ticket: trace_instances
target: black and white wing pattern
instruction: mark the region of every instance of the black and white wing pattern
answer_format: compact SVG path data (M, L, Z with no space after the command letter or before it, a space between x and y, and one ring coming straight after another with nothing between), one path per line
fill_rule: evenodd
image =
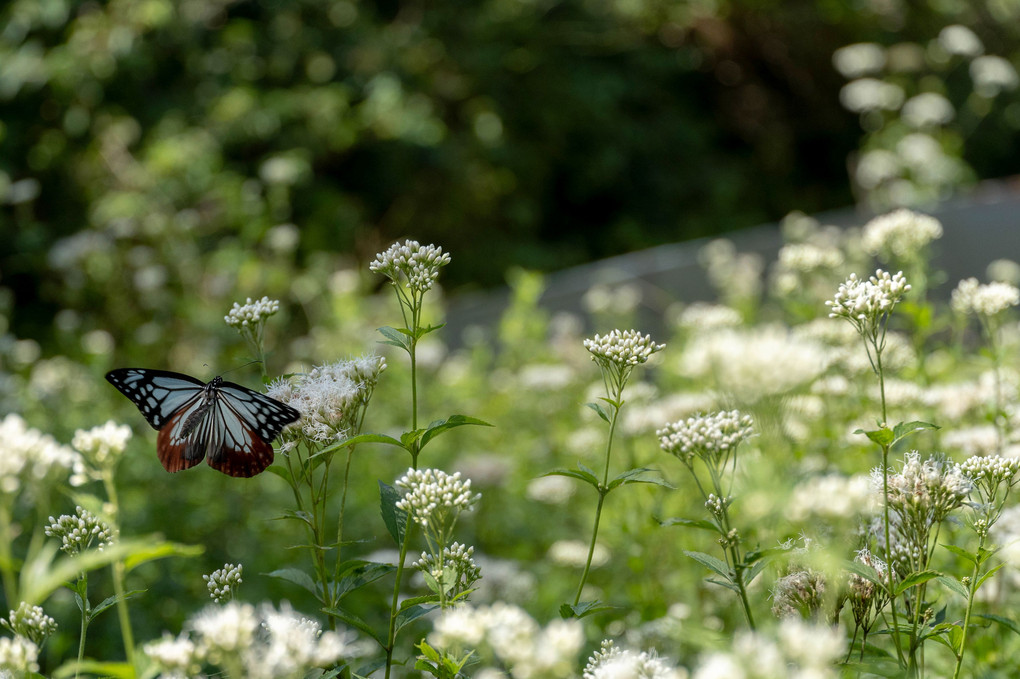
M159 459L167 471L175 472L192 467L205 458L210 466L230 476L249 477L260 473L272 463L274 454L271 443L285 426L299 419L299 411L269 397L218 377L207 384L184 374L152 369L128 368L110 371L105 377L136 405L151 426L159 431L157 446Z

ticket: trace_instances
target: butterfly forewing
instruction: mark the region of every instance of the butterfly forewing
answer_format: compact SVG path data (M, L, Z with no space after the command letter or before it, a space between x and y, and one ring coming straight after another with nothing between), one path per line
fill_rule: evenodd
M120 369L107 374L107 379L134 402L152 426L160 430L157 447L159 458L165 469L174 472L189 468L206 458L210 466L230 476L248 477L260 473L273 462L272 441L286 425L300 418L298 411L269 397L236 384L216 378L207 385L186 375L157 370L135 369Z

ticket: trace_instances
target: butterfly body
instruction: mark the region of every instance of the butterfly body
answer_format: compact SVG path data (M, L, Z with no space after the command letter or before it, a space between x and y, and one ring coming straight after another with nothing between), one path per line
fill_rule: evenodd
M218 377L207 383L180 373L152 369L127 368L110 371L105 377L135 404L152 427L158 431L157 448L159 459L167 471L174 472L189 468L206 459L210 466L230 476L249 477L261 472L272 463L274 454L271 443L285 426L300 418L298 411L269 397Z

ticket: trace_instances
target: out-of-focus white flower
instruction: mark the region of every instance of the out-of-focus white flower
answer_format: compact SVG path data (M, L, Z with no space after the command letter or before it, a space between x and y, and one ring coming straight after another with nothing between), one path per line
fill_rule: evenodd
M930 164L941 162L945 155L939 142L933 136L920 132L915 132L905 136L897 142L896 148L897 152L904 162L914 170L919 171ZM937 231L941 235L941 228ZM929 234L934 233L933 228Z
M39 649L32 641L21 636L10 637L0 637L0 676L15 678L27 677L29 673L39 671L38 659Z
M951 121L955 116L955 110L951 102L943 95L933 92L928 92L913 96L904 103L901 112L901 117L906 124L917 129L943 125Z
M863 227L862 244L867 253L887 260L891 255L900 258L907 258L914 255L933 241L943 237L943 226L937 219L905 208L901 208L872 219Z
M705 303L694 303L683 309L678 318L678 324L682 329L693 332L705 332L721 328L735 327L741 325L742 317L738 311L730 307L724 305Z
M1017 71L1009 61L999 56L988 55L978 57L972 61L969 68L976 92L981 96L991 98L1004 91L1010 91L1016 88L1020 82Z
M566 503L573 495L575 491L575 483L569 478L556 475L534 478L526 487L526 497L530 500L552 505L561 505Z
M102 425L88 430L77 430L72 440L72 446L80 453L85 464L81 469L76 469L76 473L80 473L97 480L102 478L103 470L112 469L120 459L132 434L131 428L126 425L118 425L111 420Z
M994 316L1009 308L1020 304L1020 289L1010 283L995 282L982 285L973 277L961 281L952 293L951 305L955 312L966 314L975 314L989 317Z
M885 66L886 56L884 48L876 43L855 43L837 49L833 54L832 61L837 71L846 78L851 79L873 74L881 70Z
M854 170L854 176L858 184L864 189L871 190L890 180L902 176L903 166L900 156L886 149L875 149L864 152L860 157Z
M666 659L657 656L655 652L638 652L628 649L617 648L611 640L603 640L600 651L596 651L589 659L583 674L583 679L686 679L686 670L678 670Z
M0 420L0 492L13 495L21 490L25 482L40 483L60 477L64 477L68 472L81 464L78 454L69 448L58 443L50 436L28 426L22 417L13 413Z
M1016 285L1020 285L1020 263L1010 259L1003 258L995 260L988 264L986 271L987 277L992 281L1010 283Z
M854 80L848 83L841 88L839 96L841 104L848 110L857 113L879 110L898 110L903 103L905 95L903 89L896 85L873 78L866 77Z
M548 550L548 556L555 563L562 566L581 568L585 566L590 545L582 540L560 540L553 543ZM600 543L596 543L592 556L591 567L596 568L606 564L609 560L609 550Z
M766 397L787 393L814 380L826 369L832 359L829 351L814 340L802 338L780 326L766 326L744 329L723 330L693 338L685 347L680 362L681 371L689 377L712 381L717 389L740 403L752 404Z
M938 43L948 54L966 57L975 57L983 53L984 47L980 39L971 29L959 24L944 26L938 37Z
M570 385L575 378L575 371L571 366L562 364L530 364L523 367L518 371L517 375L521 388L529 390L544 391L553 391L562 389Z
M778 265L784 269L804 273L808 273L819 270L832 270L843 264L843 254L837 247L822 247L808 243L794 243L783 246L780 251L778 257Z
M959 450L969 457L989 455L997 451L999 446L999 434L995 427L991 424L945 431L941 436L941 444L945 449L950 451Z
M200 671L200 656L194 643L185 635L174 637L164 632L163 637L157 641L146 643L143 647L143 653L151 659L162 672L161 676L171 679L189 679L197 675Z
M787 507L789 518L795 521L806 521L813 517L828 519L848 519L857 515L865 508L872 504L873 496L869 476L863 475L845 476L833 473L810 477L796 486L791 494Z
M254 605L244 603L230 602L223 606L210 606L189 620L189 626L201 639L201 644L211 661L215 663L220 662L224 654L240 653L247 650L254 644L259 625Z

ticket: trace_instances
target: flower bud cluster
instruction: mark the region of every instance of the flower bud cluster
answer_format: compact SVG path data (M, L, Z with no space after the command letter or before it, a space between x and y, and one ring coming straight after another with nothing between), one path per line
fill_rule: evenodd
M423 551L420 559L412 565L423 572L428 574L443 586L448 593L454 596L469 589L473 583L481 579L481 569L473 559L474 548L455 542L443 549L441 558ZM444 571L453 572L453 582L447 582L444 578Z
M243 582L242 577L243 567L239 564L226 563L223 567L203 576L212 599L218 603L226 603L232 599L234 590Z
M92 478L97 478L104 469L111 469L120 459L132 434L131 428L126 425L118 425L111 420L102 425L86 430L77 429L72 440L72 445L81 455L86 464L85 473Z
M457 512L471 509L482 495L471 492L471 483L469 479L461 480L460 471L451 475L439 470L429 468L421 470L409 469L406 474L395 482L396 486L405 492L404 497L395 503L397 508L410 514L414 521L424 526L434 522L451 510Z
M248 327L261 325L271 316L279 311L279 301L264 296L260 299L253 301L250 297L246 299L244 306L235 302L224 319L228 326L241 330Z
M989 317L994 316L1009 308L1020 304L1020 289L1011 284L1003 282L997 282L981 285L976 278L971 277L960 281L956 289L952 291L951 306L954 311L963 314L972 314Z
M60 538L62 542L61 550L70 555L75 555L84 551L93 546L100 551L105 547L113 544L115 537L115 531L104 521L78 505L75 515L62 515L57 519L49 516L49 524L45 527L44 531L47 536Z
M57 630L57 625L54 619L46 614L40 606L31 605L25 602L21 602L16 610L10 610L8 619L0 619L0 624L15 635L26 638L37 646L41 646L46 639Z
M601 364L610 363L620 366L634 366L645 363L651 355L663 349L666 345L654 343L649 335L644 335L635 330L622 331L616 328L603 337L597 334L592 338L583 340L584 347L592 354L592 360Z
M803 569L791 572L777 580L772 591L773 600L772 611L776 617L781 618L796 616L807 618L815 616L822 606L826 589L825 577L822 573L809 569Z
M399 284L402 276L406 280L409 288L417 292L426 292L431 288L438 277L440 268L450 263L451 259L449 254L443 252L441 247L430 245L423 246L413 239L402 243L395 243L385 251L376 255L376 259L369 265L371 271L385 275L395 284Z
M845 318L855 325L859 332L874 332L880 319L886 314L890 313L894 307L911 288L901 272L891 275L879 268L868 280L859 279L854 272L840 285L833 299L825 302L830 308L829 318Z
M740 443L753 433L752 421L749 415L743 414L736 410L722 411L707 415L698 415L670 424L656 432L662 449L689 465L695 455L708 462L714 462L726 456Z

